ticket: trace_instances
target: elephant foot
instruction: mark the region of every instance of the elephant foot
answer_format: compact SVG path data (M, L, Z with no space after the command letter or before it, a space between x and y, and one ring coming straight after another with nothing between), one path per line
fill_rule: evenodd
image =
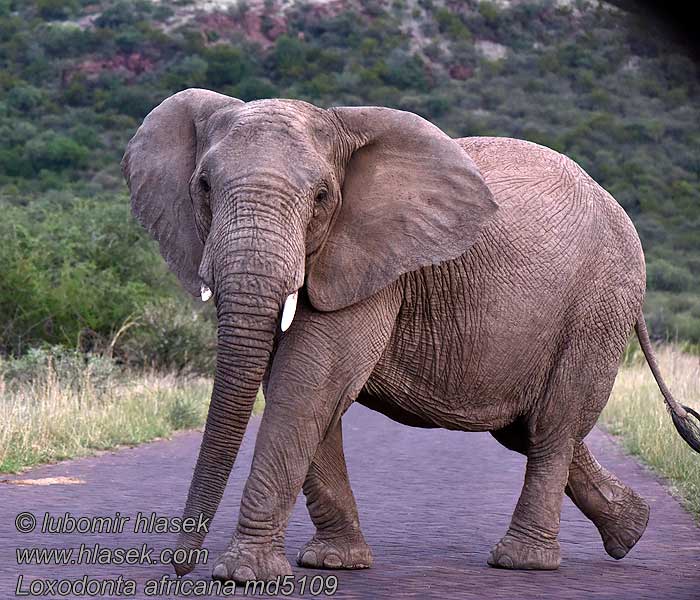
M606 552L612 557L618 560L623 558L635 545L641 537L646 529L648 523L650 511L649 505L633 490L625 486L624 493L622 497L609 505L607 509L595 522L603 541Z
M274 547L272 543L243 543L234 537L228 548L217 560L212 572L213 579L222 581L233 580L241 583L252 580L273 580L281 576L292 575L291 567L283 552Z
M372 553L361 532L359 532L350 535L331 538L320 538L316 535L306 544L302 547L297 556L298 566L322 569L363 569L371 567L373 560Z
M530 541L526 543L518 540L508 532L502 540L495 545L491 552L487 562L492 567L509 569L554 570L560 566L560 553L559 544L556 540L548 545L537 545Z

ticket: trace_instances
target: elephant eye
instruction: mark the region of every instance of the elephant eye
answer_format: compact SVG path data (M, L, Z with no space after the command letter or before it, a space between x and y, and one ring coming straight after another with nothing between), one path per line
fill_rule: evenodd
M210 185L207 179L203 174L199 179L199 183L202 189L207 195L210 191Z
M318 202L323 202L327 199L328 195L328 191L324 188L321 188L316 194L315 201Z

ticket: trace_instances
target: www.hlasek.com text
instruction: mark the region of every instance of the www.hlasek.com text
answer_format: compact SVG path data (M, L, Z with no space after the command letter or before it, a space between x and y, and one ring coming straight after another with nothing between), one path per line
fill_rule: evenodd
M127 565L170 564L189 564L196 565L208 563L208 550L201 548L196 549L180 548L175 549L167 548L157 550L145 543L139 546L128 548L118 548L106 547L99 543L89 544L82 543L76 548L36 547L16 549L16 561L18 565L46 565L50 564L59 565Z

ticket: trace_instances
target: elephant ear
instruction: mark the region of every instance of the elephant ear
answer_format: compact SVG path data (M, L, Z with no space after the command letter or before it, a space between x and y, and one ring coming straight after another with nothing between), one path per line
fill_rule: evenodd
M122 161L122 171L130 189L132 212L137 219L159 243L161 253L169 267L177 276L184 287L194 295L199 295L201 283L198 272L204 246L197 233L192 203L189 191L189 182L196 166L198 154L202 153L202 131L208 119L218 110L243 104L240 100L203 89L187 89L169 97L149 113L129 143Z
M342 189L341 207L324 245L311 264L307 280L307 289L312 303L318 310L337 310L367 298L388 285L404 273L459 257L470 247L497 208L491 194L474 162L460 146L434 125L412 113L377 107L331 108L354 149L346 166Z

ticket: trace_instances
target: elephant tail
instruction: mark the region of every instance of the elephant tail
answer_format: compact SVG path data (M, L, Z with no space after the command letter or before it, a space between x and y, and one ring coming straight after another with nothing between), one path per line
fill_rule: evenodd
M663 397L676 429L685 442L696 452L700 453L700 428L696 420L700 423L700 414L691 408L676 401L671 393L662 377L651 343L643 314L639 315L635 328L642 350Z

